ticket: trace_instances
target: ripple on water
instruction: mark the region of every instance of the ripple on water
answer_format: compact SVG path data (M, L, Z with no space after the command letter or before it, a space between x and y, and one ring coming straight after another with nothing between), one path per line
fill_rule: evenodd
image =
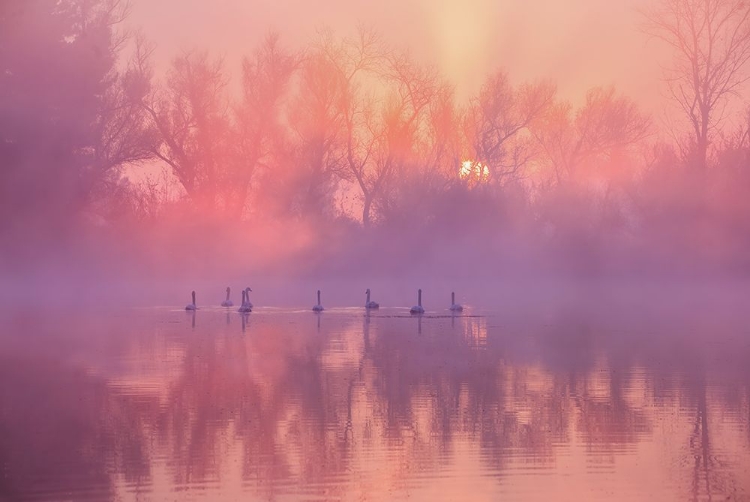
M209 306L193 314L166 307L106 316L71 312L55 319L25 319L0 339L0 500L499 500L625 500L746 499L750 496L750 379L748 343L723 321L703 336L694 332L677 339L682 323L630 331L613 321L563 317L558 321L519 320L490 312L470 312L456 317L438 310L415 318L403 309L331 309L318 316L306 310L259 308L248 316Z

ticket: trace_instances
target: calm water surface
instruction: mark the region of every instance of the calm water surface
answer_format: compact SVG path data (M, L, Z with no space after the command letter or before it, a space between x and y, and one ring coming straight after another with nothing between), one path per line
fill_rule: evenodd
M537 316L513 316L476 310L457 317L435 312L416 319L405 310L385 309L367 316L359 309L331 310L319 315L306 311L260 309L247 316L210 307L191 314L175 308L153 308L100 313L17 311L0 315L0 500L212 500L427 500L750 500L750 324L717 317L643 319L633 312L614 317L561 309Z

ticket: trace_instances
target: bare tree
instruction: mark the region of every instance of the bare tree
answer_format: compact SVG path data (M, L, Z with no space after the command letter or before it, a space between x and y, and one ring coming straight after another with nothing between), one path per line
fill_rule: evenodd
M150 71L148 61L152 49L140 43L134 62L135 71L143 76L141 81L145 91L141 93L140 103L152 120L161 140L153 150L154 155L168 165L197 208L210 214L216 209L221 198L226 204L226 194L222 192L226 182L229 146L230 124L225 89L227 82L221 60L211 60L207 54L186 52L174 60L164 88L152 93L145 82L149 79Z
M92 127L96 140L91 150L91 161L88 167L82 174L82 183L85 193L108 192L108 187L115 187L119 182L118 176L111 176L116 173L118 167L128 164L136 164L152 159L154 150L159 141L157 133L149 121L145 111L130 95L132 85L131 74L113 75L113 82L102 95L99 113Z
M379 36L371 30L360 28L356 37L336 39L327 31L307 55L300 74L298 99L293 102L290 123L298 139L299 158L294 164L298 174L298 204L311 210L321 205L322 201L330 196L337 179L354 183L361 193L363 226L370 227L374 204L387 205L386 192L396 190L392 182L397 173L403 172L406 166L417 166L416 155L426 134L433 101L440 89L435 71L418 65L404 54L391 53L381 42Z
M454 88L444 81L439 87L429 107L427 114L424 140L420 146L421 151L418 155L426 169L433 174L438 174L432 178L442 178L448 181L454 180L458 176L463 147L461 129L457 125L463 122L463 112L456 106Z
M648 118L641 113L634 102L624 96L618 96L614 88L594 88L588 92L585 104L574 115L571 104L564 102L556 103L535 123L531 130L543 151L543 159L550 167L558 184L574 176L576 170L584 161L596 156L611 154L614 150L635 144L647 135L650 124Z
M269 168L268 163L277 151L279 142L284 133L281 116L283 100L288 91L293 73L299 68L300 56L284 49L280 44L278 34L269 34L252 56L244 58L242 66L242 100L235 109L236 126L231 147L233 174L228 190L231 195L230 212L239 217L246 202L251 182L257 168L262 167Z
M61 7L68 10L77 32L74 36L76 42L84 45L90 53L93 64L110 69L99 84L97 114L91 125L92 143L90 148L85 149L88 161L83 165L79 178L79 199L84 204L90 204L98 196L114 195L119 189L122 166L141 163L152 158L156 138L153 129L148 122L145 112L130 96L131 77L127 71L123 72L117 68L116 61L126 43L132 39L131 32L121 26L129 14L130 2L126 0L102 0L88 1L82 0Z
M335 66L323 55L314 51L306 56L301 66L296 87L296 93L291 103L289 113L289 125L292 138L285 148L293 150L287 153L282 170L274 174L275 180L284 179L284 196L289 204L289 210L294 214L318 218L330 213L335 186L344 168L342 138L344 127L341 112L341 103L345 90Z
M376 78L375 74L385 61L385 50L381 43L378 35L373 31L360 27L356 38L336 40L328 34L324 36L318 49L321 55L336 75L341 93L338 103L342 126L343 170L339 173L343 179L355 181L362 194L363 202L362 222L365 227L370 226L372 202L379 192L382 181L381 173L375 168L373 155L380 133L377 126L374 111L377 105L375 99L369 94L364 94L362 80Z
M524 84L516 88L511 85L505 73L499 72L488 77L477 97L473 99L466 117L466 133L468 137L470 160L482 169L486 169L487 180L494 180L498 183L518 175L520 170L529 162L535 153L528 134L528 127L548 110L553 103L556 90L551 82L542 82L535 84Z
M388 92L380 107L377 123L373 126L377 139L373 154L372 184L371 196L381 212L399 212L397 206L399 200L403 201L406 197L399 197L399 192L415 185L421 186L425 178L433 174L426 171L425 159L420 157L420 144L423 144L429 131L431 106L443 88L438 73L434 68L422 66L416 63L407 54L395 54L388 57L382 75L388 86Z
M712 133L725 117L726 106L730 97L736 94L749 77L744 70L750 56L750 4L744 0L660 0L658 6L645 12L647 32L669 44L674 52L675 58L666 75L670 93L689 121L692 131L693 152L692 157L693 164L701 168L705 167Z

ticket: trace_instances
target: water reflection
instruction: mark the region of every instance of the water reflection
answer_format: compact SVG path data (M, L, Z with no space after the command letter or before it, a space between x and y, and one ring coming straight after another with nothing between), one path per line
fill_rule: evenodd
M13 328L0 341L0 500L87 498L96 500L233 499L247 495L263 499L343 499L492 500L503 497L519 500L579 499L739 499L750 496L747 468L750 463L750 376L747 341L732 336L735 326L703 336L677 337L678 326L657 335L650 331L617 332L610 323L567 312L546 323L517 322L498 316L418 316L416 334L410 319L384 309L377 313L329 313L311 325L308 313L258 312L251 325L243 314L240 329L222 312L202 311L200 324L169 311L143 311L118 315L47 318L17 314L2 323Z

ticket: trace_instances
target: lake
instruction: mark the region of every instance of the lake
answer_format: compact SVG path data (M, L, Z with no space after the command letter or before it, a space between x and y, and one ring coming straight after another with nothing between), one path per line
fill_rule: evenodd
M617 315L584 308L550 308L539 314L469 309L459 316L435 311L416 318L403 309L383 309L366 315L361 308L330 309L318 315L307 310L259 308L247 316L215 307L189 313L176 306L97 311L15 309L0 316L0 500L107 500L118 501L205 500L489 501L494 500L750 500L750 315L643 315L623 308Z

